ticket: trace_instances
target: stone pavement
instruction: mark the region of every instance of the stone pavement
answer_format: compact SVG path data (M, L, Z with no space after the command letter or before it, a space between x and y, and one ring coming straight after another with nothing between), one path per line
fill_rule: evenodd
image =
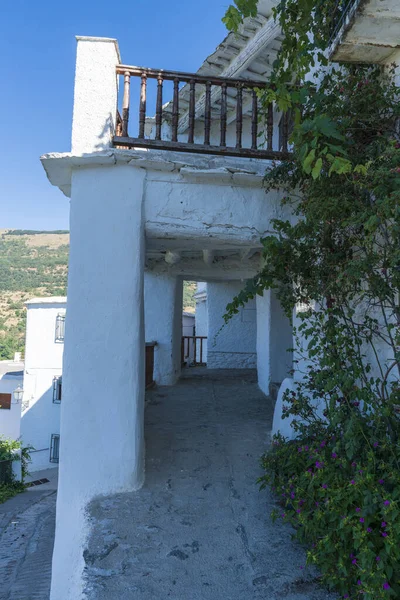
M267 447L272 418L273 404L258 390L254 373L245 371L206 371L199 369L188 369L183 379L174 388L158 388L149 392L146 413L146 484L139 492L98 499L90 507L93 533L84 552L86 564L86 600L327 600L331 597L316 585L312 574L301 569L305 562L304 551L292 542L290 527L272 523L269 517L274 502L266 491L259 493L256 481L260 474L259 457ZM28 491L0 506L0 600L49 600L51 558L54 536L56 472L33 476L47 476L52 482Z
M188 369L184 378L174 388L159 388L149 393L146 414L146 483L140 492L99 499L92 503L90 510L93 532L84 553L86 564L86 592L88 600L281 600L324 600L330 596L316 585L312 573L304 572L305 556L303 551L291 541L292 530L288 527L272 523L269 517L274 502L266 491L259 493L256 481L260 475L259 458L267 447L273 412L272 403L258 389L254 372L243 371L208 371Z
M55 506L58 468L37 472L30 477L27 481L47 477L51 482L30 489L0 505L0 600L48 600L50 588L51 568L51 561L54 537L55 519Z

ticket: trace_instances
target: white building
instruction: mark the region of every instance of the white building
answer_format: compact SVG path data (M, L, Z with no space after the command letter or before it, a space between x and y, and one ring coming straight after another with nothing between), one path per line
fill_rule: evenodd
M18 398L15 390L22 389L23 383L23 372L24 366L23 362L13 361L0 361L0 436L6 438L17 440L20 436L20 430L22 399Z
M227 327L214 348L212 341L221 321L210 322L210 315L221 315L232 294L241 289L242 282L259 271L261 238L271 230L271 218L285 217L278 193L263 190L263 176L272 159L284 160L287 155L287 119L272 105L264 135L259 139L255 87L266 81L280 45L280 28L271 17L272 1L262 0L257 17L246 21L237 37L230 33L213 55L206 60L196 75L131 67L121 60L116 39L78 37L71 152L43 155L42 162L50 181L71 199L71 242L68 291L68 322L64 356L60 478L51 595L51 600L78 600L83 598L84 568L83 548L91 527L85 508L95 496L138 490L144 483L144 336L158 343L156 370L159 382L173 385L180 376L182 279L209 283L207 356L212 365L257 365L259 386L268 394L271 382L281 382L287 373L287 343L292 331L273 292L265 293L239 315L234 327L242 327L243 343L238 350ZM156 80L158 89L157 117L146 120L146 87ZM130 84L141 92L140 121L128 123ZM174 101L163 107L163 84L172 80ZM121 118L117 112L119 75L125 76ZM375 47L380 49L385 40L376 35ZM392 0L381 0L385 4L396 10ZM395 57L392 40L390 61Z
M59 456L60 422L60 408L62 400L62 363L63 357L66 301L66 297L51 297L47 298L36 298L26 302L27 312L25 362L23 385L23 409L21 418L20 435L24 445L31 445L34 449L31 454L32 462L29 468L31 472L58 465Z

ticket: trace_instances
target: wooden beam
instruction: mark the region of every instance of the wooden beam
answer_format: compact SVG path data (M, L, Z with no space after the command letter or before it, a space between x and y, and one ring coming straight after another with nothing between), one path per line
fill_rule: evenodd
M177 251L167 251L165 255L165 262L170 265L174 265L180 262L181 258L181 253Z
M251 63L265 48L268 44L280 34L281 30L279 24L271 17L247 44L239 54L221 74L220 77L227 78L236 78L240 77L241 73L246 70ZM196 103L195 115L198 116L204 114L205 104L205 93L203 93ZM180 119L178 129L179 133L183 133L187 130L189 123L188 115L185 115ZM220 86L212 91L211 96L211 104L220 99L221 91ZM260 82L260 88L264 84Z
M214 261L214 251L212 250L203 250L203 259L206 265L211 266Z

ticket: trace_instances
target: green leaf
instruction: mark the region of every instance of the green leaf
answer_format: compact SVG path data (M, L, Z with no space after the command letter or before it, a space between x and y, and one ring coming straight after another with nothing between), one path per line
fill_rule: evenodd
M318 158L313 169L311 173L314 180L316 180L320 175L322 169L323 163L322 158Z

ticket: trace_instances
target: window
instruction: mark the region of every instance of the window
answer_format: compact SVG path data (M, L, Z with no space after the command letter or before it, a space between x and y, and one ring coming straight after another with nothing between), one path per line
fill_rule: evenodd
M62 378L60 375L59 377L55 376L53 380L53 403L60 403L62 398Z
M65 314L58 314L56 318L55 340L57 342L63 342L64 340L65 328Z
M50 453L50 462L54 463L58 463L59 461L59 453L60 439L60 435L58 434L52 434L51 436Z
M11 409L11 394L7 393L0 393L0 409Z

